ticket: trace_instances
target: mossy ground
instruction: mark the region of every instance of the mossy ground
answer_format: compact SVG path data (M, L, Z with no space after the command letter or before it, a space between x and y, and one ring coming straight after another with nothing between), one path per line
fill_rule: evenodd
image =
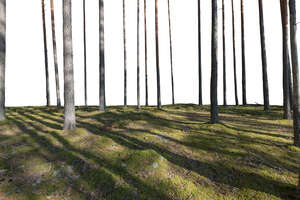
M200 107L195 105L164 106L160 111L153 107L143 107L140 112L134 107L109 107L106 113L98 111L97 107L77 108L77 129L73 131L63 131L63 112L54 107L7 108L7 121L0 123L0 199L28 199L32 200L45 199L111 199L115 200L150 199L194 200L229 199L295 199L295 192L299 173L300 155L300 149L292 145L292 121L282 120L282 107L272 107L269 112L264 112L261 106L236 106L220 107L220 124L214 125L209 123L209 106Z

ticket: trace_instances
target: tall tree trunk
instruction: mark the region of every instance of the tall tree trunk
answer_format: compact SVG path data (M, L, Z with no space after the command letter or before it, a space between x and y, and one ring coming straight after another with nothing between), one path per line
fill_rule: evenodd
M158 17L158 0L155 0L155 26L156 44L156 63L157 81L157 105L158 109L161 109L161 95L160 80L160 76L159 59L159 34Z
M222 29L223 45L223 105L226 106L227 104L227 90L226 73L226 48L225 31L225 5L224 0L222 0Z
M83 0L83 26L84 34L83 32L84 36L84 92L85 106L87 106L88 105L87 100L87 61L86 54L87 56L86 49L86 0Z
M168 14L169 30L169 35L170 51L170 55L171 71L171 78L172 94L172 102L173 106L175 104L174 89L174 83L173 66L173 57L172 40L172 33L171 22L170 5L170 0L168 0Z
M260 29L261 45L261 49L262 67L263 83L263 87L264 105L264 110L268 110L270 109L269 100L269 90L268 81L267 64L266 47L265 42L264 23L263 5L262 0L258 0L259 6L259 13Z
M58 69L57 52L56 38L55 23L54 5L54 4L53 0L50 0L51 7L51 11L52 29L52 36L53 46L54 64L55 73L56 89L57 107L60 108L61 106L60 92L59 75Z
M219 122L218 111L218 97L217 99L218 91L218 87L217 89L218 81L218 0L212 0L212 27L211 56L212 63L211 72L211 90L210 94L211 102L211 123L217 123Z
M291 113L290 96L290 91L289 82L290 84L289 77L289 62L288 43L288 13L287 0L280 0L281 10L282 26L282 30L283 58L283 92L284 112L284 119L289 119L289 121L292 117Z
M294 106L293 99L293 86L291 66L290 55L288 51L288 79L289 91L289 95L291 110L293 110L293 104Z
M72 0L63 0L63 39L64 61L64 129L67 130L71 130L75 128L76 128L75 110L74 95L74 84L73 61L73 55L72 32L72 8L71 4Z
M246 72L245 55L245 48L244 25L244 0L241 0L241 32L242 54L242 91L243 101L243 105L246 105L247 103L246 83Z
M0 0L0 121L4 120L6 119L5 114L5 73L6 53L6 0Z
M140 103L140 58L139 43L139 39L140 35L139 32L140 16L140 9L139 0L137 0L137 107L140 111L141 108Z
M124 54L124 106L127 107L127 57L126 40L126 7L125 0L123 0L123 38Z
M149 105L148 100L148 62L147 58L148 60L147 49L147 5L146 1L148 0L144 0L144 27L145 43L145 92L146 98L145 96L146 106L148 106Z
M104 47L104 5L103 0L99 0L99 30L100 28L99 33L100 41L99 39L100 53L100 65L99 69L100 79L99 77L100 85L100 92L99 98L100 96L99 102L100 106L99 109L103 111L105 111L106 107L105 90L105 59L104 52L105 54Z
M235 26L234 9L234 5L233 0L231 0L232 4L232 25L233 41L233 54L234 70L234 79L235 95L235 99L236 105L239 105L238 96L237 84L237 80L236 63L236 57L235 40Z
M47 106L50 106L50 97L49 80L48 62L47 39L46 27L45 16L45 5L44 0L41 0L42 8L42 13L43 29L43 33L44 49L45 63L45 67L46 85L46 102Z
M199 88L199 100L198 98L199 105L203 105L202 98L202 59L201 54L202 56L201 47L201 15L201 0L198 0L198 70L199 76L198 74Z

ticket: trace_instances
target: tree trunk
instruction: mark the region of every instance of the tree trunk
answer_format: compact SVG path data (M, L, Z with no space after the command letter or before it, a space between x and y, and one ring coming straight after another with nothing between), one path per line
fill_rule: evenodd
M64 61L64 129L67 130L71 130L75 128L76 128L75 112L74 95L74 84L73 61L73 55L72 32L72 12L71 8L72 8L71 4L72 0L63 0L63 39Z
M87 56L86 49L86 0L83 0L83 22L84 38L84 92L85 106L88 106L87 99L87 61L86 54Z
M127 57L126 40L126 9L125 0L123 0L123 38L124 54L124 106L127 107Z
M284 119L289 119L289 121L292 117L291 114L290 95L290 91L289 82L290 84L289 77L289 63L288 44L288 13L287 0L280 0L281 11L282 25L282 35L283 58L283 93L284 115Z
M263 83L263 87L264 105L264 110L268 110L270 109L269 100L269 92L268 81L267 64L266 49L265 42L264 23L263 5L262 0L258 0L259 6L259 13L260 29L261 45L261 49L262 67Z
M41 0L42 6L42 13L43 31L43 35L44 49L45 63L45 67L46 85L46 102L47 106L50 106L50 97L49 80L48 62L47 41L46 25L45 18L45 5L44 0Z
M218 111L218 101L217 96L218 90L217 86L218 78L218 3L217 5L218 0L212 0L212 27L211 56L212 63L211 72L211 86L210 90L211 90L210 94L211 102L211 123L217 123L219 122Z
M139 43L139 39L140 35L139 32L140 16L140 9L139 0L137 0L137 109L139 110L141 109L140 102L140 58Z
M246 83L246 72L245 55L245 48L244 25L244 0L241 0L241 32L242 54L242 91L243 101L243 105L246 105L247 103Z
M106 107L105 92L105 65L104 46L104 5L103 0L99 0L99 30L99 35L100 57L100 65L99 70L100 78L99 76L100 86L100 92L99 98L100 96L99 102L100 106L99 107L100 110L105 111Z
M172 40L172 33L171 22L170 5L170 0L168 0L168 14L169 30L169 35L170 51L170 55L171 71L171 78L172 94L172 102L173 106L175 104L174 89L174 83L173 66L173 57Z
M198 79L199 83L199 105L203 105L202 96L202 59L201 54L202 56L201 47L201 15L201 0L198 0L198 65L199 81Z
M146 1L148 0L144 0L144 26L145 42L145 92L146 98L145 96L146 106L148 106L149 105L148 100L148 62L147 57L148 59L147 50L147 5Z
M222 0L222 28L223 44L223 105L226 106L227 104L227 90L226 73L226 48L225 31L225 5L224 0Z
M293 110L293 104L294 106L293 99L293 86L291 67L290 55L288 51L288 77L289 93L290 104L291 108L289 109Z
M161 109L161 95L160 80L160 76L159 59L159 34L158 17L158 0L155 0L155 26L156 44L156 63L157 81L157 105L158 109Z
M54 4L53 0L50 0L51 7L51 11L52 29L52 36L53 46L54 64L55 73L56 89L57 107L60 108L61 106L60 92L59 75L58 69L57 52L56 38L55 23L54 5Z
M6 119L5 114L5 73L6 53L6 0L0 0L0 121L4 120Z
M236 57L235 40L235 28L234 11L234 5L233 0L232 1L232 25L233 41L233 54L234 70L234 78L235 94L235 99L236 105L239 105L238 97L237 82L236 64Z

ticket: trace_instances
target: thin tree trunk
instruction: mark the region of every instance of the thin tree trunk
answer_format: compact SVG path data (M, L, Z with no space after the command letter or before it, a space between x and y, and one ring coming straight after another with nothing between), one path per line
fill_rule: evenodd
M100 49L100 65L99 69L100 79L99 77L100 85L100 97L99 102L100 106L99 109L103 111L105 111L106 107L105 92L105 68L104 43L104 5L103 0L99 0L99 29L100 45L99 43Z
M54 4L53 0L50 0L51 7L51 11L52 29L52 36L53 46L54 64L55 73L56 89L57 107L60 108L61 106L60 90L59 77L58 67L57 54L56 36L55 25L55 19L54 8Z
M289 119L289 121L292 117L291 112L290 98L289 83L289 63L288 44L288 13L287 0L280 0L281 9L282 25L282 31L283 57L283 92L284 112L284 119Z
M237 84L237 80L236 63L236 57L235 40L235 28L234 11L234 5L233 0L232 1L232 25L233 41L233 54L234 70L234 79L235 95L235 99L236 105L239 105L238 96Z
M71 4L72 0L63 0L63 39L64 61L64 129L67 130L71 130L75 128L76 128L75 110L74 95L74 84L73 61L73 55L72 32L72 8Z
M125 0L123 0L123 38L124 54L124 106L127 107L127 57L126 40L126 9Z
M148 62L147 57L148 59L147 50L147 5L146 1L148 0L144 0L144 26L145 42L145 92L146 98L145 96L146 106L148 106L149 105L148 100Z
M140 111L141 108L140 103L140 62L139 45L139 36L140 38L139 32L140 16L140 11L139 0L137 0L137 107Z
M203 105L202 96L202 59L201 54L202 56L201 47L201 0L198 0L198 66L199 64L198 68L199 78L198 77L199 85L199 105Z
M211 90L210 94L211 102L211 123L217 123L219 122L218 111L218 101L217 97L218 91L217 84L218 80L218 4L218 0L212 0L212 27L211 56L212 63L211 72Z
M46 27L45 16L45 5L44 0L41 0L42 6L42 12L43 30L43 35L44 49L45 63L45 67L46 85L46 102L47 106L50 106L50 97L49 80L48 62L47 39Z
M288 52L288 74L289 80L288 78L289 91L289 95L291 110L293 110L293 104L294 106L293 99L293 88L292 73L291 66L290 55Z
M87 56L86 49L86 0L83 0L83 21L84 37L84 92L85 106L87 106L88 105L87 100L87 61L86 54Z
M0 121L4 120L6 119L5 114L5 73L6 53L6 0L0 0Z
M244 0L241 0L241 29L242 51L242 91L243 101L243 105L246 105L247 103L246 83L246 71L245 54L245 39L244 34L245 36L244 29Z
M159 59L159 34L158 17L158 0L155 0L155 26L156 44L156 63L157 81L157 105L158 109L161 109L161 95L160 80L160 76Z
M173 66L173 57L172 40L172 33L171 22L170 5L170 0L168 0L168 14L169 30L169 35L170 51L170 55L171 71L171 77L172 93L172 102L173 106L175 104L174 89L174 83Z
M261 49L262 67L263 83L263 87L264 105L264 110L268 110L270 109L269 100L269 92L268 81L267 64L266 47L265 42L264 23L263 5L262 0L258 0L259 6L259 13L260 29L261 45Z
M223 105L226 106L227 104L227 90L226 73L226 48L225 31L225 5L224 0L222 0L222 28L223 44Z

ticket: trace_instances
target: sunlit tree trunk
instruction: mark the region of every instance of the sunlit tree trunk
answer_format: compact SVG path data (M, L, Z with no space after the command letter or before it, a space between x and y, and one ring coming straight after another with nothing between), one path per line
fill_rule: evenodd
M202 59L201 54L202 56L201 47L201 0L198 0L198 72L199 90L199 97L198 101L199 105L203 105L202 98Z
M6 0L0 0L0 121L4 120L6 119L5 114L5 73L6 53Z
M74 84L73 61L73 55L72 32L72 8L71 4L72 0L63 0L63 39L64 61L64 129L67 130L71 130L75 128L76 128L75 112L74 93Z
M46 102L47 106L50 106L50 97L49 80L48 62L47 39L46 27L45 16L45 5L44 0L41 0L42 8L42 13L43 31L43 35L44 49L45 65L45 69L46 87Z
M234 81L235 95L235 99L236 105L239 105L238 96L237 84L237 80L236 63L236 53L235 42L236 44L235 39L235 24L234 9L234 5L233 0L232 1L232 26L233 42L233 55L234 71Z
M156 63L157 81L157 105L158 109L161 109L161 94L160 79L160 75L159 58L159 34L158 17L158 0L155 0L155 28L156 46Z
M105 59L104 52L105 54L104 47L104 5L103 0L99 0L99 38L100 54L100 58L99 77L100 75L99 81L100 86L99 105L100 103L99 109L103 111L105 111L106 107L105 92Z
M260 28L261 46L261 53L262 65L263 83L263 87L264 105L264 110L268 110L270 109L269 100L269 92L268 81L267 64L266 47L265 42L264 23L263 5L262 0L258 0L259 6L259 16Z
M88 105L87 100L87 61L86 54L87 56L86 49L86 0L83 0L83 26L84 42L83 40L84 46L84 94L85 106L87 106Z
M140 103L140 59L139 42L140 35L139 32L140 16L140 9L139 0L137 0L137 107L140 111L141 108Z
M168 14L169 30L169 40L170 46L169 44L170 48L170 55L171 71L171 78L172 94L172 102L173 106L175 104L174 89L174 83L173 66L173 57L172 40L172 31L171 22L170 5L170 0L168 0Z
M225 31L225 5L224 0L222 0L222 26L223 48L223 105L226 106L227 104L227 90L226 73L226 48Z
M56 37L55 24L55 19L54 8L54 4L53 0L50 0L51 6L51 12L52 30L52 35L53 47L54 65L55 73L56 89L57 107L61 107L60 91L59 74L58 68L57 53Z
M126 40L126 7L125 0L123 0L123 37L124 59L124 105L126 108L127 104L127 57Z
M245 53L245 48L244 25L244 0L241 0L241 32L242 54L242 95L243 105L246 105L247 103L246 83L246 70Z
M218 111L218 101L217 97L218 91L217 85L218 73L218 4L218 0L212 0L212 31L211 52L211 60L212 64L211 69L211 90L210 94L211 102L211 123L217 123L219 122Z
M145 92L146 98L145 96L146 106L150 105L149 104L148 99L148 63L147 42L147 5L146 1L148 0L144 0L144 26L145 48Z

